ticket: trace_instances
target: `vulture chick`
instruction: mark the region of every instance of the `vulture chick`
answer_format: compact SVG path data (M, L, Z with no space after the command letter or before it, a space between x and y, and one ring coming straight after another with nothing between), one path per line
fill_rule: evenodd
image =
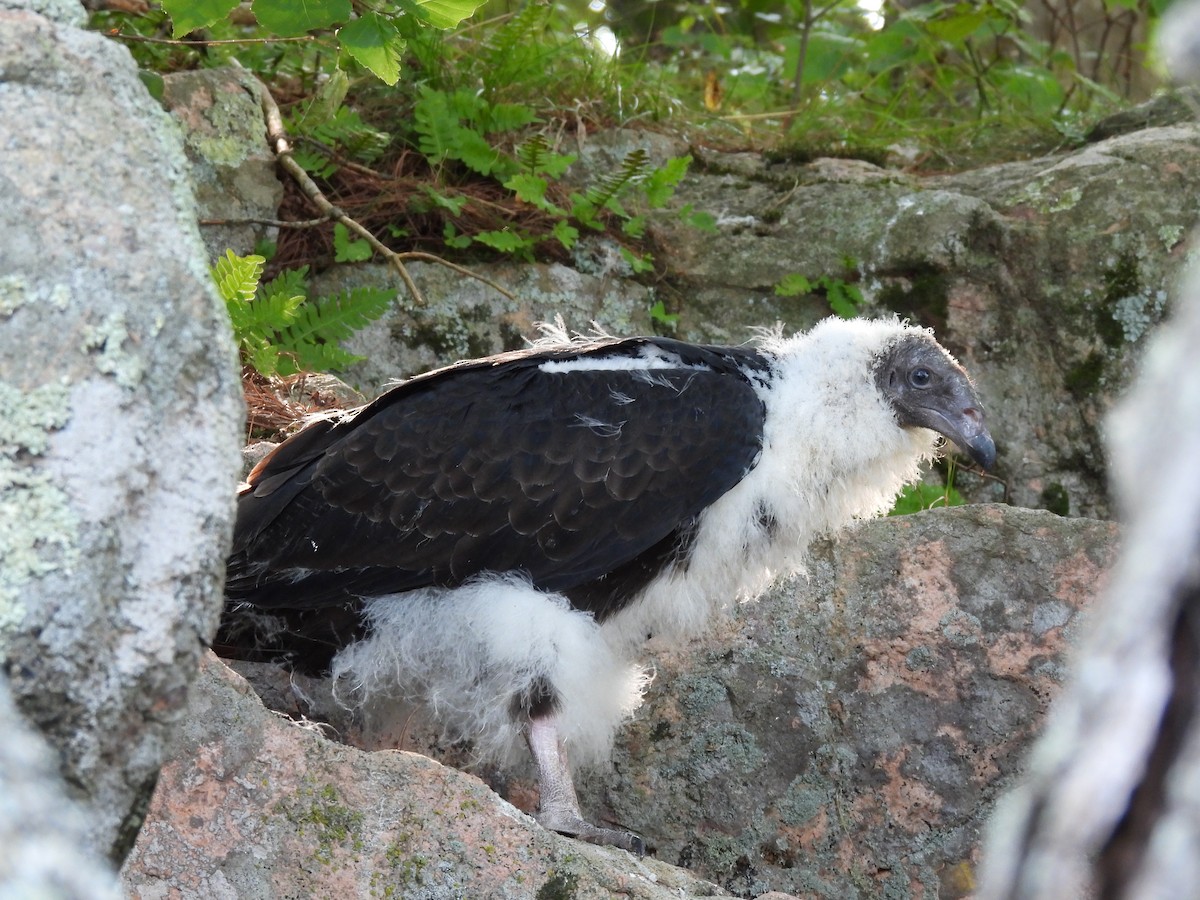
M756 348L695 345L657 337L544 341L527 350L454 365L411 379L341 420L317 421L280 445L253 470L239 500L233 551L228 561L226 610L216 645L225 655L274 660L310 674L329 674L359 703L374 695L421 700L453 734L472 739L484 754L500 758L524 741L536 760L541 790L540 820L548 829L641 852L638 837L587 823L580 811L567 759L602 759L618 724L639 704L647 676L635 659L647 637L694 635L713 614L763 591L774 578L800 569L808 543L859 518L882 513L946 437L987 469L996 451L967 372L926 331L899 322L828 319L804 334L764 338Z

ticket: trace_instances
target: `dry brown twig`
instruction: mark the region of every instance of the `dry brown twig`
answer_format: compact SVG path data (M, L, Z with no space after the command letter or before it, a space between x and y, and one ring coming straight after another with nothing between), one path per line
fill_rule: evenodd
M279 163L292 178L310 203L320 211L326 219L339 222L370 245L374 251L387 260L397 272L404 283L415 305L425 306L424 298L405 266L405 260L418 260L439 264L463 275L480 281L511 300L517 299L515 295L492 280L431 253L421 252L397 252L383 244L367 229L326 198L321 190L303 168L292 156L292 146L283 125L282 114L266 86L260 83L257 89L266 124L269 143Z

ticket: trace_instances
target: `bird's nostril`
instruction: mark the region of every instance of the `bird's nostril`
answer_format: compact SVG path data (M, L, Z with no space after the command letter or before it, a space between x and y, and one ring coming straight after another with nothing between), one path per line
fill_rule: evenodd
M982 421L982 414L979 409L972 407L968 407L963 410L964 417L973 422L977 423Z

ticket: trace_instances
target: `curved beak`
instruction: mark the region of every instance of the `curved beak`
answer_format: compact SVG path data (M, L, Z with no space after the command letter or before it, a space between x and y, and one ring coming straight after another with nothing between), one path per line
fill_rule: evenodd
M960 407L956 404L949 410L926 407L921 408L923 420L922 424L954 443L957 447L985 470L990 470L996 462L997 449L986 425L982 411L975 404L969 403Z

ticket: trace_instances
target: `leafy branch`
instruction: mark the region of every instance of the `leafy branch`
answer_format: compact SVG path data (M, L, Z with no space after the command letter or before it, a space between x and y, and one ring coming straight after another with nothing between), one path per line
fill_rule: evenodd
M386 246L368 230L327 199L324 194L294 156L279 109L266 86L259 84L258 89L260 102L265 118L269 143L280 165L293 179L308 200L329 220L336 222L357 236L391 264L404 283L415 304L422 307L425 303L424 298L404 264L406 260L419 260L437 263L466 276L479 280L511 300L516 296L495 282L468 269L428 253L399 253Z

